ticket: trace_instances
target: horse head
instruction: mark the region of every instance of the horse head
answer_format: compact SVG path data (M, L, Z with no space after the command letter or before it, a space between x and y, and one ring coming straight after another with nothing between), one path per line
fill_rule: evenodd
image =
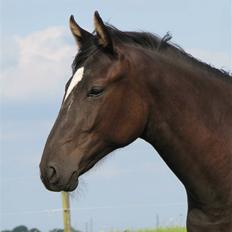
M142 91L139 91L141 85L133 79L136 75L133 62L129 58L126 47L121 44L116 42L109 31L109 27L105 25L97 12L95 12L94 17L95 33L90 33L81 28L75 21L72 15L70 19L70 28L79 48L79 51L73 63L73 75L67 83L59 114L47 140L40 165L41 175L42 181L49 190L56 191L72 191L78 186L78 177L87 171L92 167L101 159L115 149L122 147L130 143L140 136L144 129L147 115L145 110L146 106L143 100Z

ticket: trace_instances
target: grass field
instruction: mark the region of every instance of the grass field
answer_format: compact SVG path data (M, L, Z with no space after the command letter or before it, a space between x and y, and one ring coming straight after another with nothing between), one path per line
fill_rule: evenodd
M181 227L173 227L171 228L167 228L151 229L144 229L133 231L129 230L123 231L126 232L186 232L186 229Z

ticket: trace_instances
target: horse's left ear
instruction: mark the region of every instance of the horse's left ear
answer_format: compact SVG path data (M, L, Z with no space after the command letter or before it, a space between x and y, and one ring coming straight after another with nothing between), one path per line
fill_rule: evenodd
M95 31L97 35L97 42L99 46L103 48L107 51L113 54L114 53L113 44L110 33L109 32L106 26L103 22L103 21L100 16L98 12L99 11L95 11L94 15L94 19Z

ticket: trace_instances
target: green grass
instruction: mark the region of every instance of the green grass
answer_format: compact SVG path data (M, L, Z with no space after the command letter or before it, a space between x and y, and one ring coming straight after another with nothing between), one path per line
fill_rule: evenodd
M167 228L151 229L144 229L133 231L129 230L123 231L126 232L186 232L186 229L181 227L170 227L172 228Z

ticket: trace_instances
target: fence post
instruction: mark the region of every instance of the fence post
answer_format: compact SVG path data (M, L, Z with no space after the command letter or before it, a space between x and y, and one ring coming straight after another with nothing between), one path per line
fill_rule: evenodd
M62 193L62 198L63 214L64 228L64 232L71 232L71 222L70 211L69 194L68 192L62 192L61 195Z

